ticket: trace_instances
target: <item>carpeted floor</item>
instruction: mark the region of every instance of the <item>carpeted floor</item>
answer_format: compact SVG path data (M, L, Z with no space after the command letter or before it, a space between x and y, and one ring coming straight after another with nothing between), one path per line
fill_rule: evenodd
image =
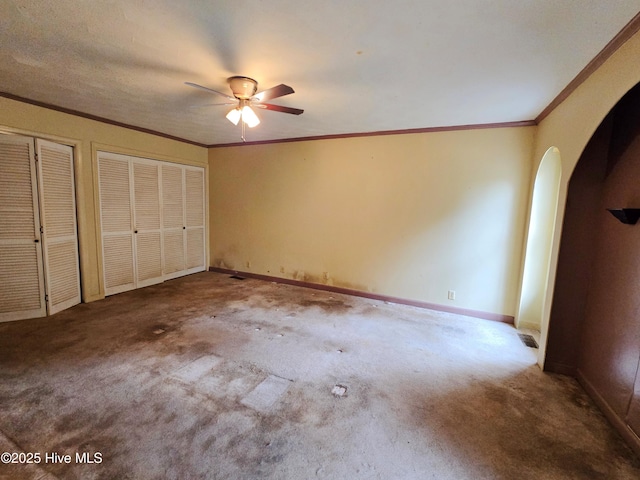
M535 350L524 346L510 325L250 279L235 280L218 273L201 273L76 307L44 319L0 324L0 451L14 452L17 462L39 453L41 462L28 465L0 464L0 478L15 479L451 479L640 479L640 463L573 379L542 373L535 364Z

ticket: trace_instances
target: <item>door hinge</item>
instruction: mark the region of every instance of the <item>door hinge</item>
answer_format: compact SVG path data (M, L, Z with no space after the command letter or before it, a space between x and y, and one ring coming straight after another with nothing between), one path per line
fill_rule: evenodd
M49 298L48 294L45 294L45 302L49 302Z
M39 159L38 153L35 153L34 155L36 163Z
M43 226L40 226L40 233L43 234L44 234L44 230Z

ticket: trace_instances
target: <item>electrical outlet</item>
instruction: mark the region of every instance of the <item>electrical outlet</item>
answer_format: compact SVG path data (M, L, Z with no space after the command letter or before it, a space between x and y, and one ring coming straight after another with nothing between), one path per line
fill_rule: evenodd
M448 293L448 300L455 300L456 294L456 292L452 290L449 290Z

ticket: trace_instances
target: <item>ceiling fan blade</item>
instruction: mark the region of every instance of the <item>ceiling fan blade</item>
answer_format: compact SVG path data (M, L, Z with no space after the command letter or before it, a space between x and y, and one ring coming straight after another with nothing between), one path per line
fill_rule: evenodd
M234 101L237 100L233 97L223 93L203 86L190 82L185 82L185 85L200 89L207 92L216 94L224 97L230 100Z
M234 102L214 103L205 104L199 105L192 105L188 107L190 108L204 108L214 106L234 105L236 105L239 103L236 101Z
M295 108L277 105L271 104L259 103L251 105L260 108L279 112L292 114L297 115L303 114L304 110Z
M265 90L258 93L254 95L251 99L256 101L261 102L269 100L291 94L296 92L289 86L284 84L281 84L274 87Z

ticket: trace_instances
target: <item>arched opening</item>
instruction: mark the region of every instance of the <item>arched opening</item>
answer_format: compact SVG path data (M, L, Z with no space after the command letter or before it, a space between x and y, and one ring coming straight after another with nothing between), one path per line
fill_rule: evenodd
M584 149L569 182L550 317L545 370L575 375L624 437L640 452L640 394L640 297L637 293L640 286L640 225L623 224L606 210L612 208L640 208L640 83L619 101L600 124Z
M555 147L551 147L545 153L540 163L535 179L532 196L530 217L527 241L526 245L522 287L516 324L519 329L526 329L538 333L545 330L543 323L547 294L547 284L549 273L558 202L561 174L561 160L559 150ZM540 343L541 350L544 349L544 337Z

